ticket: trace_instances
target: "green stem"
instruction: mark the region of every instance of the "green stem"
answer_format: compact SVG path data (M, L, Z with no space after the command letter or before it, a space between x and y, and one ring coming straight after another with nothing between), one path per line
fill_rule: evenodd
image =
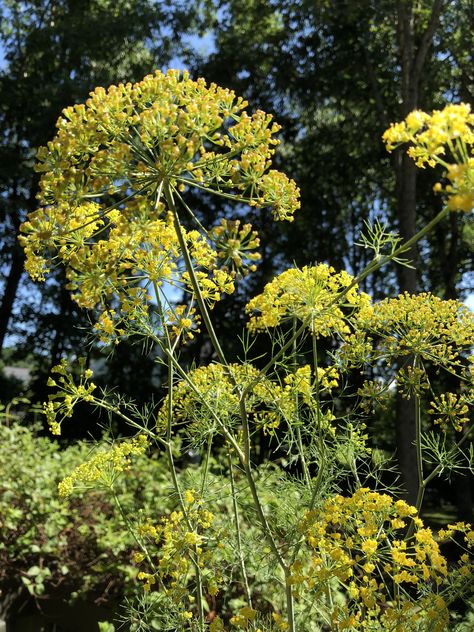
M242 393L242 397L244 397L250 392L254 389L255 385L262 379L275 364L293 344L295 339L297 339L305 330L307 326L307 322L305 320L296 331L292 335L290 338L279 350L271 359L259 372L259 377L253 380L243 389Z
M213 435L210 433L208 440L207 448L206 453L204 464L204 468L201 485L201 497L203 497L207 481L207 478L209 467L210 456L211 452Z
M308 467L305 456L298 416L299 414L299 398L298 391L295 391L295 396L296 424L297 422L296 429L297 444L303 471L303 476L308 487L311 487L311 482ZM296 373L298 367L297 356L297 338L295 334L297 330L295 317L294 316L292 322L293 354L292 361L293 367L293 371Z
M423 458L421 440L421 418L420 397L415 393L414 397L415 415L415 442L416 458L418 482L418 491L415 506L418 514L421 508L426 487L424 483L423 464ZM414 529L414 522L412 519L407 534L407 540L413 535ZM414 371L417 366L417 358L415 357L413 364Z
M166 448L168 443L158 435L152 431L145 427L141 425L123 413L117 408L113 406L107 402L94 397L92 400L88 400L88 402L109 412L115 414L123 419L126 423L132 427L145 433L152 439L157 442L161 445Z
M318 472L313 489L312 497L310 503L309 510L312 510L318 494L323 477L324 469L324 458L326 447L323 436L321 412L320 385L317 346L317 339L314 331L312 334L312 349L314 372L314 382L316 394L316 411L317 419L318 439L320 455L320 460ZM312 442L314 441L314 435L313 433Z
M243 460L243 454L237 441L221 421L207 401L201 397L201 393L189 376L182 368L177 360L174 356L174 350L177 344L177 339L173 346L168 348L150 327L146 321L143 324L149 337L163 350L167 357L167 361L171 361L175 369L198 397L200 397L202 402L207 408L209 413L216 422L224 435L239 456L239 459ZM161 305L157 286L154 284L155 295L157 301L157 305Z
M289 632L296 632L294 617L294 608L292 588L289 582L290 568L286 563L278 548L262 506L251 467L251 447L249 425L247 413L245 406L245 394L242 394L239 401L240 413L242 423L244 448L242 465L249 485L252 497L264 535L274 555L276 560L283 571L286 585L286 592L287 612L289 628Z
M415 393L414 399L415 411L415 439L417 463L418 484L420 490L424 479L423 468L423 458L421 440L421 434L422 430L421 425L421 416L420 397ZM423 494L417 498L417 503L416 507L418 511L420 510L423 498ZM414 367L416 367L417 362L415 357Z
M218 191L197 183L197 181L192 180L182 177L176 177L175 179L176 181L190 187L194 187L217 196L227 199L233 200L235 202L241 202L248 205L252 199L240 196L230 193L226 193L222 191Z
M316 403L317 407L316 412L317 417L316 418L318 434L318 439L320 454L320 461L317 475L313 485L313 489L311 499L308 508L310 512L313 508L323 479L324 469L324 455L326 446L322 434L322 425L320 403L320 390L318 370L317 341L315 334L312 332L312 350L314 373L314 381L316 393ZM304 541L303 537L296 543L291 560L291 565L295 562L301 547ZM314 442L314 431L310 441L312 445Z
M415 507L420 508L422 503L423 497L426 489L429 484L438 474L442 472L446 465L439 463L425 479L424 478L419 486ZM459 441L455 443L452 449L459 449L469 438L474 429L474 426L471 426ZM414 523L412 520L405 539L409 539L413 535L414 529Z
M365 269L345 288L335 297L333 303L339 303L341 298L345 296L352 288L359 284L370 274L374 272L399 255L402 254L408 250L417 242L434 228L449 212L448 208L444 207L432 220L410 239L400 246L392 253L376 259L367 265Z
M296 433L298 449L300 454L300 458L303 470L303 473L306 484L309 488L311 485L311 481L308 467L304 453L304 449L302 441L301 430L298 424L296 428Z
M244 456L239 444L234 437L225 426L216 414L215 411L206 400L202 398L202 394L187 373L181 368L174 357L170 354L168 350L165 350L166 355L174 364L175 368L180 375L187 383L196 395L200 397L202 402L207 409L209 413L216 422L224 435L238 455L240 460L244 461Z
M240 524L236 490L233 469L232 458L230 452L228 454L228 460L230 476L232 499L236 533L237 547L240 567L246 596L248 605L252 608L252 603L251 594L249 586L242 546Z
M195 531L189 518L188 514L181 491L174 462L171 443L173 412L173 395L174 367L171 359L173 348L164 316L164 312L159 294L157 285L155 283L154 287L157 304L165 335L165 348L169 351L167 364L168 372L168 394L167 405L166 452L173 486L177 495L180 507L186 522L189 531ZM203 591L201 570L199 564L199 557L196 545L194 551L194 555L190 556L196 575L196 603L198 612L199 628L199 632L204 632L205 627L205 623L203 601Z
M241 463L245 473L250 489L252 497L264 534L275 557L282 570L286 573L287 566L277 546L262 506L258 493L251 465L250 436L248 418L243 399L239 401L240 409L240 414L242 422L243 438L243 453L241 459Z
M244 460L242 464L250 489L255 508L265 537L279 565L282 569L284 574L286 586L286 597L289 632L296 632L294 618L294 609L292 588L288 581L290 573L290 569L280 552L274 538L269 524L264 512L260 499L251 467L250 452L250 437L248 420L243 397L239 401L241 417L243 426L244 456Z
M209 314L207 307L203 298L199 283L195 273L194 268L188 248L184 237L176 207L174 203L172 191L169 184L165 184L164 191L168 206L173 213L176 232L185 263L186 269L190 277L191 284L201 313L201 315L212 344L221 363L227 367L227 363L225 356L215 333Z
M187 212L191 219L198 227L204 235L208 236L209 232L202 224L195 215L178 191L175 191L175 194L179 200L180 203Z
M290 568L286 563L277 546L266 517L263 510L251 469L250 464L243 464L246 476L250 489L252 497L264 535L279 565L282 569L284 574L286 586L286 593L287 611L289 628L289 632L296 632L294 617L294 609L292 588L288 581L290 573Z
M124 523L128 531L134 540L138 547L143 553L153 571L156 572L156 568L150 555L146 547L138 538L133 528L131 523L122 506L114 488L112 486L111 489L114 501L118 509Z
M286 591L287 615L288 622L289 628L289 632L296 632L295 621L294 604L294 600L292 586L289 580L290 573L288 571L285 575Z
M321 410L320 403L320 390L319 369L317 347L317 340L316 336L314 332L312 332L312 353L314 374L314 378L313 383L315 387L316 395L316 403L317 407L316 411L317 417L317 428L319 432L319 436L321 436L322 428Z

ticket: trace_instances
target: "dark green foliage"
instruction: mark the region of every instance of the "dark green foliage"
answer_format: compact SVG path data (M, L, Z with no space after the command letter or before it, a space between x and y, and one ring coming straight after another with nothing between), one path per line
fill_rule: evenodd
M0 589L5 601L19 593L16 608L31 595L41 600L53 599L68 603L80 600L111 607L136 590L136 571L131 560L134 543L110 497L101 492L94 492L69 502L58 498L57 483L90 456L91 446L83 442L62 450L58 443L38 436L31 429L21 425L8 415L0 423ZM168 505L169 488L164 465L159 459L142 457L133 472L123 477L117 488L119 499L126 511L138 504L163 513ZM159 498L159 509L155 508Z

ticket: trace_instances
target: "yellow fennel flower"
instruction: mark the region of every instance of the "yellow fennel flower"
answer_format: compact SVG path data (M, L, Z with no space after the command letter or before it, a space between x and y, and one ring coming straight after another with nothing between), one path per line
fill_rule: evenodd
M75 468L71 474L63 479L58 485L58 489L60 496L67 497L71 495L75 489L85 489L97 487L103 487L110 488L113 484L115 480L121 473L130 469L131 465L131 456L141 455L145 452L148 446L148 441L145 435L139 435L138 437L129 441L124 441L116 445L110 450L105 451L103 450L98 451L91 459Z
M253 298L246 306L246 311L251 314L248 326L251 331L260 331L275 327L293 319L306 323L313 334L319 336L327 336L333 333L349 333L343 309L345 307L351 312L370 303L369 295L357 292L357 285L353 284L353 277L344 271L338 273L331 267L325 264L300 268L292 268L282 273L265 286L263 293Z
M449 182L444 188L440 182L436 183L434 192L447 194L446 204L449 210L470 212L474 207L474 158L473 154L474 138L474 117L469 104L449 104L442 110L436 110L431 115L420 111L411 112L404 121L392 125L382 136L388 151L406 143L410 144L407 153L416 163L418 167L441 165Z
M270 208L275 218L290 220L299 205L299 192L294 182L271 168L279 127L269 115L259 110L251 114L246 111L247 103L232 92L200 79L192 80L186 72L171 70L164 74L158 71L139 82L96 89L85 103L66 108L57 123L57 136L37 153L37 170L41 173L39 209L29 215L22 227L21 242L25 249L27 269L34 279L43 280L54 258L64 263L74 298L84 307L93 308L104 305L114 294L128 301L130 290L137 291L137 282L186 284L180 269L181 245L177 235L172 198L178 199L185 188L195 187L216 195L254 206ZM233 291L231 270L216 270L220 255L209 243L208 235L183 230L184 238L210 300L218 300L221 293ZM246 251L259 243L255 234L245 226L227 242L224 261L239 269L244 260L255 261L258 257ZM146 292L139 297L146 301Z

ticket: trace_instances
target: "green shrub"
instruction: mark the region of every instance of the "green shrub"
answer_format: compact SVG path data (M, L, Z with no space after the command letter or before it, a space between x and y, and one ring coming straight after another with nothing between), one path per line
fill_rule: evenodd
M36 598L83 599L105 604L112 604L134 590L136 571L130 561L134 542L123 524L121 515L102 492L94 492L68 503L59 497L57 486L66 474L90 456L91 446L85 442L61 449L58 443L39 436L30 428L11 421L0 423L0 592L4 595L16 593L22 587ZM150 508L158 503L166 510L168 486L163 467L159 460L144 457L137 462L139 469L129 473L117 486L117 495L125 508L138 502Z

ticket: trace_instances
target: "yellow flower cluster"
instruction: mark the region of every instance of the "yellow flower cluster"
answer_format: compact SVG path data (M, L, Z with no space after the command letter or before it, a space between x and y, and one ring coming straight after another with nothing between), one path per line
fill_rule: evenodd
M37 152L38 170L46 175L42 178L40 199L43 204L56 204L61 198L74 203L88 196L132 189L143 190L147 196L165 180L190 185L204 186L213 191L225 191L261 206L273 203L273 212L279 219L290 217L298 207L297 188L284 175L269 171L271 156L278 141L273 137L280 129L270 116L259 110L250 116L246 111L247 103L231 91L212 84L208 86L203 79L191 80L188 73L170 70L165 74L158 71L135 84L121 84L107 89L97 88L86 103L66 108L57 123L58 133L55 139ZM275 185L279 194L278 202L270 199Z
M288 393L293 392L300 393L303 397L303 401L310 407L314 406L315 392L314 380L312 375L311 368L308 364L298 368L284 377L285 389ZM337 367L333 366L326 367L328 368L317 367L318 388L321 390L330 391L338 386L340 376Z
M168 323L174 336L178 337L182 336L191 341L194 337L194 334L200 331L199 327L200 321L199 313L197 315L195 308L187 305L178 305L167 312Z
M84 370L85 362L85 358L79 358L79 368L81 372L78 383L76 384L72 370L69 368L67 360L63 359L60 364L52 368L51 373L57 375L56 380L51 377L48 380L47 385L51 387L58 387L58 391L50 395L48 402L43 404L43 411L52 434L57 435L61 435L61 424L64 419L72 416L76 404L81 401L90 402L93 400L93 393L97 386L90 379L94 373L89 369Z
M176 425L184 423L187 432L191 434L213 428L216 423L209 411L215 411L221 423L230 428L238 423L239 405L239 397L235 391L224 366L215 363L188 371L188 380L183 380L178 383L173 390L173 421ZM258 377L258 371L249 365L242 365L232 364L230 370L241 386ZM158 429L165 429L168 410L168 395L164 400L158 415L157 422Z
M397 392L408 399L414 395L421 397L424 391L429 390L429 385L424 368L408 365L408 366L400 369L397 374Z
M91 309L98 307L102 311L95 328L104 342L115 341L125 332L118 324L124 316L128 319L135 319L146 316L150 297L146 288L140 286L140 281L148 285L155 283L160 287L166 282L176 286L192 287L187 273L183 273L180 261L180 248L172 214L149 210L149 203L144 196L130 202L122 214L112 211L102 223L107 238L88 241L81 238L78 231L59 239L59 256L67 266L68 287L73 293L73 297L80 306ZM217 267L217 254L208 241L197 231L187 231L183 229L184 237L200 281L204 298L211 304L220 299L222 292L231 293L234 289L233 278L230 273ZM23 228L33 233L23 239L27 249L31 247L39 218L33 214ZM120 312L111 312L103 307L115 295L120 296ZM68 223L67 216L60 218L56 212L56 219L63 228ZM134 206L133 216L129 206ZM46 240L43 245L48 248ZM42 272L35 276L40 278Z
M458 432L462 431L465 424L470 422L468 401L464 394L459 394L448 392L441 394L431 402L431 407L428 412L435 417L434 423L440 426L444 432L451 427Z
M123 441L116 445L109 451L99 450L91 459L75 468L73 472L59 483L58 487L59 495L63 497L68 497L76 490L82 490L92 488L105 488L110 489L116 479L121 473L130 469L131 465L131 456L142 455L148 447L148 438L144 435L140 435L129 441Z
M147 563L153 562L153 568L139 573L138 578L142 580L146 591L159 582L161 589L165 590L167 596L179 606L189 597L189 586L193 583L197 564L205 589L209 595L215 596L219 590L223 576L219 568L219 563L215 557L221 535L219 528L214 526L214 515L203 506L203 501L194 489L186 489L183 494L183 508L172 512L167 516L163 516L157 524L149 521L139 526L138 535L143 539L150 554ZM144 562L144 555L138 554L134 558L137 563ZM150 543L157 545L153 555ZM194 616L191 611L187 618Z
M362 386L358 389L357 394L361 399L360 402L361 409L367 414L374 413L377 407L384 409L388 406L390 398L390 392L385 383L380 380L365 380Z
M249 272L255 271L256 267L254 262L260 260L261 256L258 252L253 252L259 245L259 239L256 231L252 230L251 224L245 224L240 228L240 220L231 220L222 219L219 225L211 229L208 236L215 245L218 256L225 268L235 272L236 274L245 275Z
M449 525L444 529L440 530L438 534L440 538L445 539L451 539L457 533L462 533L464 536L464 541L467 547L470 549L474 548L474 529L473 525L467 523L461 522L457 522L457 523Z
M228 429L238 428L242 422L239 413L239 393L251 385L246 401L246 409L250 422L267 432L271 432L283 423L289 425L301 423L301 407L305 405L315 419L318 405L317 392L329 391L339 384L339 374L336 367L318 367L318 377L319 385L316 389L310 366L306 365L298 368L284 376L280 383L260 375L258 370L250 364L231 364L228 369L216 362L189 372L188 379L178 383L173 392L173 419L175 424L183 424L187 433L192 436L204 435L211 430L217 432L219 428L209 411L213 411L223 425ZM168 398L166 398L159 412L157 422L159 428L165 428L168 411ZM331 415L321 415L325 428L331 419ZM228 372L229 370L237 386L237 389Z
M37 151L37 170L42 173L39 198L41 207L30 215L23 225L21 241L26 253L26 268L34 280L42 280L55 259L65 264L71 290L80 306L88 308L103 307L114 294L130 306L148 298L139 281L190 285L179 269L181 251L168 192L178 197L185 187L194 186L218 195L256 206L270 206L276 219L290 219L299 205L299 193L295 184L281 173L270 169L279 126L263 111L247 114L245 102L231 91L175 71L164 74L158 71L138 83L95 89L86 103L67 108L57 123L58 131L55 139ZM235 223L233 228L202 234L196 231L183 232L205 294L210 302L218 300L222 292L232 292L234 269L258 258L247 251L259 244L255 234L247 225L240 229ZM218 268L223 253L228 270ZM211 245L209 237L218 240L218 253Z
M389 151L404 143L411 143L407 152L419 167L441 165L445 168L447 177L450 183L443 189L441 182L435 185L435 192L444 192L448 195L447 206L451 210L471 211L474 207L474 158L473 154L474 138L474 116L469 105L461 103L448 105L442 110L435 111L430 115L421 111L412 111L403 122L394 124L384 133L383 138Z
M438 533L440 540L450 540L464 551L461 555L455 567L451 569L450 575L451 581L451 593L457 595L472 591L472 580L474 576L474 560L473 556L474 542L474 525L462 522L448 525L445 529L441 529Z
M234 616L230 619L230 624L235 627L239 629L248 629L248 622L255 620L257 614L256 610L248 606L244 606L244 607L240 609L238 614Z
M262 627L257 621L258 612L254 609L248 606L241 607L237 614L230 618L231 630L239 629L242 630L250 630L253 632L267 632L274 631L287 632L289 625L285 619L279 614L275 612L272 613L272 623L270 628L268 623ZM210 632L226 632L226 628L221 618L217 616L214 618L209 627Z
M296 319L306 323L315 336L326 336L336 333L347 333L349 330L343 310L343 306L353 311L370 304L370 297L366 294L358 292L356 284L348 290L347 289L353 282L353 277L344 271L338 273L331 267L325 264L300 268L292 268L282 273L265 286L263 293L253 298L246 306L246 311L252 314L247 327L254 332L276 327L284 322ZM343 299L338 298L342 293Z
M292 568L291 582L297 591L306 587L323 595L335 579L347 590L349 601L345 606L332 606L331 616L335 630L364 627L371 620L387 625L386 629L401 630L408 609L411 613L413 625L429 621L436 623L432 629L442 632L446 613L446 605L441 598L435 620L430 618L431 614L421 601L415 608L406 591L418 590L421 598L427 599L427 585L433 585L433 599L438 589L446 580L448 574L447 561L442 555L433 534L416 515L416 509L402 500L395 500L389 495L372 491L367 488L360 488L349 497L338 495L329 498L317 509L307 512L301 524L301 529L310 552L310 558L304 550ZM415 530L411 541L404 539L407 523L413 519Z
M405 293L395 298L387 299L362 309L353 320L355 331L353 335L347 337L341 351L341 360L357 366L366 362L371 363L380 359L393 360L411 355L444 367L459 367L463 365L462 354L471 348L474 335L474 315L465 305L458 301L440 299L429 293L422 293L416 296ZM420 378L412 372L403 376L404 382L415 384Z

